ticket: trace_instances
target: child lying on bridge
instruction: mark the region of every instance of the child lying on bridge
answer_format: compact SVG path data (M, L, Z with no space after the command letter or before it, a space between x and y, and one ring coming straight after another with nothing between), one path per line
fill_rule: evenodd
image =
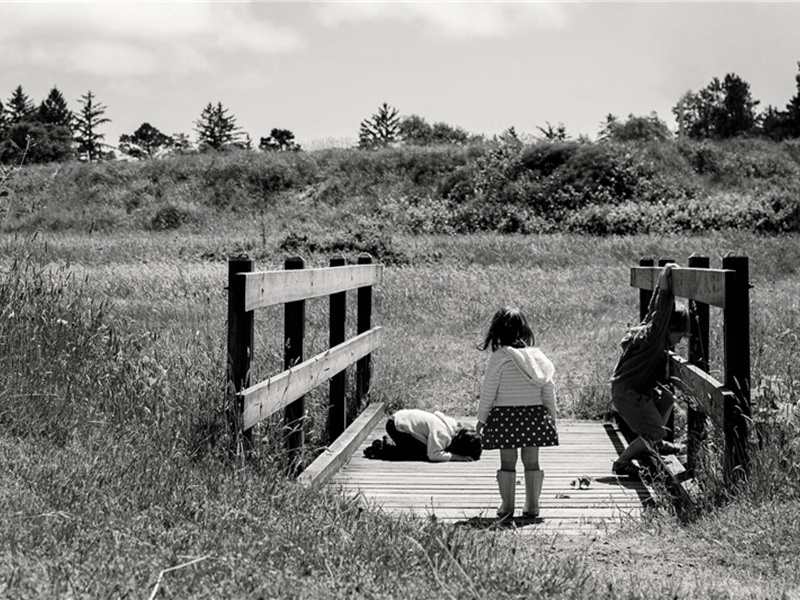
M402 460L439 462L456 461L471 461L479 459L482 451L479 437L473 428L467 424L461 423L439 411L433 413L418 409L402 409L390 416L386 424L387 436L380 440L375 440L363 453L368 458L398 461Z

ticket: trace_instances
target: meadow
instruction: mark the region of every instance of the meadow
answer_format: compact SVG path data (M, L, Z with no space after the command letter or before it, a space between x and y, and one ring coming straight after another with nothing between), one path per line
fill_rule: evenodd
M280 430L274 422L259 430L259 448L249 459L229 455L230 433L226 423L225 341L226 255L243 250L256 257L258 268L280 268L286 255L299 248L311 267L327 264L329 248L287 244L286 230L263 218L238 217L175 230L95 230L81 226L64 231L4 233L0 249L0 596L6 598L342 598L792 598L800 592L796 557L800 554L800 447L796 407L800 374L800 239L796 233L761 235L739 230L595 237L573 233L501 234L394 233L380 250L391 250L383 284L375 291L375 323L385 326L385 344L375 355L372 399L396 407L438 408L451 413L473 414L486 356L475 348L498 305L515 303L531 315L538 344L555 362L560 416L602 419L610 409L607 379L616 359L620 336L636 317L636 294L628 285L628 269L642 257L669 257L683 264L693 252L710 256L714 267L727 252L751 257L753 388L772 382L773 395L754 393L754 417L766 433L755 451L751 478L735 493L711 478L698 516L691 523L680 522L666 502L613 536L576 540L544 535L522 537L507 531L477 531L410 517L391 517L328 490L304 490L280 475ZM256 320L255 377L278 372L281 362L280 313L267 312ZM309 302L308 355L326 342L324 301ZM309 409L309 455L325 444L320 408ZM720 369L718 353L712 355L712 369ZM320 235L315 223L303 229Z

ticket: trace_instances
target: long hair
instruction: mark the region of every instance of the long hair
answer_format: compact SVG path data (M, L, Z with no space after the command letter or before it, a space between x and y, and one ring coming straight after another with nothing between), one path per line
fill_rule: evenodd
M490 347L494 351L503 346L518 348L535 345L535 337L523 313L515 307L506 306L495 313L483 342L477 348L484 350Z

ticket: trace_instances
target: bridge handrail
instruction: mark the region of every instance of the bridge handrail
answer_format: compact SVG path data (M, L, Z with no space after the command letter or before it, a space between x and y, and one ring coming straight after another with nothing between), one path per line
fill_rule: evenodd
M345 369L356 363L356 402L360 408L369 391L371 368L371 353L381 345L382 328L372 326L372 287L382 282L383 264L373 264L370 255L359 256L357 265L347 265L343 257L333 257L328 268L305 269L302 257L286 259L285 270L253 271L253 260L243 257L229 260L228 281L228 379L232 393L232 418L237 435L245 446L252 446L252 427L283 408L286 431L287 468L296 473L303 469L299 462L300 452L305 443L304 422L305 413L304 394L330 380L328 431L330 440L335 440L347 427L346 388ZM251 385L250 379L254 341L254 314L257 309L284 304L284 371ZM329 295L330 303L330 348L306 360L303 356L305 325L305 300ZM356 336L345 340L346 293L357 289Z

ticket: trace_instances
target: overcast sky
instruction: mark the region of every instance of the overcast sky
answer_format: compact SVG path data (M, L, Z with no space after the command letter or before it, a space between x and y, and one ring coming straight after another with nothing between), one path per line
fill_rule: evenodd
M183 132L195 137L194 122L207 102L222 102L256 143L274 127L292 130L302 146L313 148L356 141L360 122L386 101L405 115L417 114L431 123L440 121L491 137L514 125L518 133L535 135L539 125L564 123L569 135L585 134L594 139L605 116L656 113L674 130L673 106L685 91L702 89L713 78L734 72L750 84L753 98L783 109L796 90L800 44L800 3L726 2L697 3L515 2L92 2L0 2L0 98L4 103L19 84L37 104L56 85L76 111L79 97L89 89L107 108L106 142L116 144L121 133L131 133L146 121L168 134Z

